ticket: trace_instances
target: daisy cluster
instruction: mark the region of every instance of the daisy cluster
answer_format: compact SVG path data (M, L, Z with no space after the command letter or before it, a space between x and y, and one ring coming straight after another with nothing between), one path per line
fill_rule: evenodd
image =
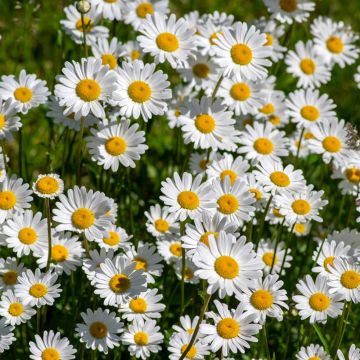
M116 358L126 351L132 358L211 359L257 358L262 357L307 360L360 360L360 349L355 334L359 327L353 314L359 315L360 291L360 234L356 228L360 216L360 182L360 141L354 125L338 117L337 104L323 89L332 79L332 73L354 65L359 57L358 37L348 24L323 16L314 17L315 1L305 0L264 0L264 16L248 23L222 12L200 14L196 10L179 17L170 11L169 0L82 0L65 7L60 28L85 57L66 60L51 92L46 82L22 69L18 75L2 75L0 85L0 254L0 352L26 344L21 358L52 360ZM33 181L23 170L21 136L25 117L39 106L66 138L74 135L70 147L76 165L76 174L67 174L65 160L57 173L37 173ZM145 210L134 225L132 184L138 177L146 177L142 164L151 159L151 129L158 127L173 135L174 161L165 171L159 189L149 189L151 202L134 205ZM19 139L19 169L16 173L7 145L15 136ZM56 327L55 313L71 313L69 328ZM292 43L288 40L300 24L307 29L307 36ZM326 181L333 182L339 190L340 201L324 191ZM271 330L289 333L287 345L280 347ZM131 40L122 42L119 27L129 29ZM342 353L344 333L349 343L346 356ZM352 320L354 337L345 333ZM353 81L360 88L359 70ZM96 173L97 184L92 183L90 173ZM279 80L284 74L288 81L286 86ZM346 224L339 221L346 212Z

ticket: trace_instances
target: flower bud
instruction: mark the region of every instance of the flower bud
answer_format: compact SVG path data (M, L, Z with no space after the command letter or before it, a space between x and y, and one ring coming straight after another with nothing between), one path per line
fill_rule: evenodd
M77 2L76 7L78 11L82 14L85 14L89 12L91 8L91 5L89 1L85 0L81 0Z

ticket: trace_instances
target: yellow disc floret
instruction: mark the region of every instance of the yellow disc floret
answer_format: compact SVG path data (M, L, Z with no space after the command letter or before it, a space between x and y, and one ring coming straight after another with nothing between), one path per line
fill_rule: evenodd
M179 41L176 35L173 34L168 32L166 32L159 34L156 38L156 43L159 49L160 49L167 52L172 52L176 51L179 47Z
M94 224L95 219L95 215L94 214L90 209L84 208L80 208L76 210L72 214L71 218L73 226L78 229L82 230L86 229L90 227Z
M238 210L239 206L239 203L238 198L231 194L226 194L221 196L220 196L217 202L218 207L218 211L224 214L229 215L234 213Z
M125 152L127 148L127 143L122 137L116 136L107 139L104 146L105 146L106 152L113 156L119 156L125 153Z
M240 269L239 270L239 265L235 259L229 256L225 255L218 257L215 261L214 266L216 273L221 277L227 279L233 279L237 277L239 273Z
M248 45L244 44L235 44L231 49L230 51L231 57L234 63L240 65L248 65L251 61L253 57L253 55L252 51Z
M240 332L240 327L239 323L235 320L231 318L224 318L217 323L216 329L219 336L225 339L230 339L234 338L238 336Z
M190 210L194 210L198 208L200 204L200 200L198 196L195 192L191 191L181 191L177 197L177 200L180 206L185 209Z
M269 139L265 138L259 138L254 142L253 146L255 150L259 153L263 155L267 155L272 153L274 148L273 142Z
M99 84L94 80L92 79L86 79L79 81L79 82L76 87L76 93L79 98L86 102L89 102L97 100L100 96L101 92L101 88Z
M310 296L309 300L309 304L312 309L316 311L321 311L319 312L326 310L330 305L331 301L329 297L325 294L320 292L317 292Z
M258 310L265 310L271 307L273 303L273 295L267 290L257 290L252 294L250 298L250 302L253 306L255 308Z
M129 85L128 90L128 94L131 99L132 100L137 103L143 103L149 100L151 96L152 92L151 88L146 82L142 81L134 81Z

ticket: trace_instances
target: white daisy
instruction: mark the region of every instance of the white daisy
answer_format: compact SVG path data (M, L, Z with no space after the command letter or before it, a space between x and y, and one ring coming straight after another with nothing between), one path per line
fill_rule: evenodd
M348 354L348 358L346 358L340 349L337 350L337 354L339 358L339 360L359 360L360 358L360 349L355 346L355 344L352 344L349 350Z
M345 228L346 229L344 229L340 231L334 231L328 235L327 239L330 241L334 240L337 243L343 242L346 245L350 245L351 247L351 256L355 256L355 257L359 255L360 243L360 234L357 230Z
M256 180L254 174L252 173L247 173L244 178L247 185L248 191L249 192L253 194L254 194L256 202L254 204L257 210L263 209L266 205L270 195L269 193L265 191L264 187Z
M206 13L201 16L201 21L205 22L208 20L212 20L215 25L226 26L230 27L233 24L234 20L234 15L225 13L226 12L220 12L216 10L212 13Z
M326 352L322 346L318 345L310 344L309 346L305 347L301 347L300 351L297 353L296 358L298 360L310 360L318 358L320 360L331 360L331 358Z
M53 199L63 193L64 187L64 183L58 174L42 174L37 177L32 186L32 189L35 194L40 197L45 198Z
M151 206L149 210L144 213L147 218L146 227L147 231L157 238L165 235L169 235L174 233L178 233L179 229L179 224L175 220L175 215L170 213L167 207L162 207L158 204L154 205L156 206Z
M187 257L186 256L184 265L183 267L182 261L176 261L174 265L175 274L179 280L183 280L181 279L184 278L184 282L187 283L194 284L198 284L200 281L199 277L195 275L195 273L198 269L198 268L193 261L192 261Z
M10 346L16 339L13 332L14 328L13 326L5 324L6 320L5 318L0 318L0 353L2 353L10 348Z
M143 56L143 54L139 44L137 41L129 41L125 43L124 42L123 47L124 55L123 55L126 61L131 62L138 60L141 60Z
M99 246L107 251L111 249L115 251L119 249L124 249L124 250L128 249L131 245L130 241L132 237L127 234L126 230L120 227L115 226L117 225L112 225L107 235L97 239L95 239Z
M262 92L262 96L263 96L265 100L265 104L259 108L257 110L256 116L257 118L269 121L273 126L278 127L282 127L288 123L288 117L286 111L286 107L284 103L285 101L285 95L282 91L274 90L269 90L271 91Z
M17 258L6 257L8 258L0 258L0 291L5 291L8 289L13 289L16 283L18 283L18 279L21 275L26 269L22 263L17 264Z
M91 0L91 2L94 6L96 10L96 13L100 15L100 17L114 21L115 20L123 20L123 13L125 10L125 6L123 1L119 0Z
M295 225L293 227L293 232L296 236L301 237L307 236L310 232L311 230L311 223L309 222L307 223L295 223Z
M189 163L189 167L191 172L193 175L202 174L206 171L208 167L214 160L218 159L218 153L213 151L211 151L209 155L208 155L206 150L206 152L199 153L195 151L193 151L190 157Z
M168 237L163 237L158 239L157 242L157 246L159 254L163 257L166 263L169 264L175 263L181 259L182 255L182 250L183 250L181 241L176 238L173 241L174 236L170 236ZM168 239L172 239L172 240L168 240Z
M123 49L121 44L116 37L113 37L110 42L105 38L99 38L96 43L92 44L92 52L95 58L100 58L103 65L108 65L110 69L115 69L118 65L118 59L124 55L125 53Z
M189 315L185 315L179 317L180 326L176 324L172 326L173 330L177 333L183 333L185 332L191 335L193 334L197 324L199 320L199 316L195 316L192 320ZM197 337L202 337L202 333L198 333ZM204 320L201 322L204 323Z
M16 101L14 101L10 96L5 102L2 98L0 94L0 139L2 140L6 139L7 140L12 140L13 138L12 133L18 131L22 126L20 117L16 116L18 112L18 106Z

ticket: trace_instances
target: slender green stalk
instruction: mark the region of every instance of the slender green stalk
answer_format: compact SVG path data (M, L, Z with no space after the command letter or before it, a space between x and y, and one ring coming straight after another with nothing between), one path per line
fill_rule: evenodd
M77 163L76 180L76 184L80 185L81 181L81 167L83 151L83 140L84 128L85 118L83 117L81 117L80 123L79 142L79 148L77 156Z
M18 169L19 177L22 177L22 157L23 149L22 151L23 146L22 135L22 128L21 126L18 132Z
M303 127L300 134L299 142L298 142L296 155L294 163L295 168L296 168L299 157L301 146L302 141L305 129L305 127Z
M36 323L37 334L40 334L40 330L41 318L41 309L39 308L37 308L37 312Z
M88 52L86 36L87 28L88 27L92 24L89 23L87 26L85 23L84 14L81 13L82 33L83 31L83 42L84 52L86 59L88 56Z
M182 250L181 269L181 297L180 314L182 315L184 311L185 295L185 270L186 266L185 251L184 247L182 246L181 252ZM183 220L180 224L180 233L181 237L184 235L185 231L185 223Z
M342 315L340 319L337 333L336 340L334 343L331 354L333 359L336 360L337 356L337 350L340 348L345 331L345 330L351 310L351 301L347 302L346 302Z
M257 235L255 249L255 251L257 251L258 245L262 235L264 226L265 219L269 209L271 202L273 198L273 196L272 194L269 198L264 211L263 216L262 216L260 221L259 228Z
M219 78L215 86L212 96L212 102L214 102L215 101L218 90L224 78L224 77L223 73Z
M263 335L265 344L265 348L266 352L267 360L271 360L271 356L269 346L267 337L266 324L264 324L262 328Z
M3 139L1 146L2 146L3 160L4 164L4 168L5 172L7 172L7 168L6 153L5 141Z
M45 198L45 209L47 220L48 241L48 256L47 260L46 271L48 271L50 267L51 260L52 246L51 227L51 215L50 200L49 198Z
M272 274L272 272L275 262L276 258L276 254L279 243L281 239L283 229L285 220L285 218L284 218L281 224L279 230L278 228L278 232L275 245L274 252L272 260L271 268L270 269L269 274Z

